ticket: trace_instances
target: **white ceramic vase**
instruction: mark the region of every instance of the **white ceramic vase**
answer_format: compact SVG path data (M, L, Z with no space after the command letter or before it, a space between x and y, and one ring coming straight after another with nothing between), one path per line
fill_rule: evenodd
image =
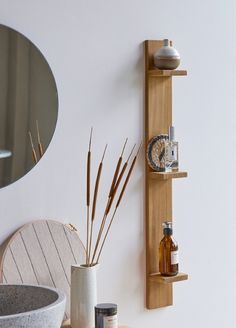
M71 328L94 328L94 319L95 315L94 312L94 308L97 303L97 265L91 267L87 267L83 265L72 265L71 268Z
M179 66L180 62L180 56L177 50L171 45L169 45L169 41L168 39L164 39L163 41L163 45L154 55L154 64L157 68L162 69L172 70L177 68Z

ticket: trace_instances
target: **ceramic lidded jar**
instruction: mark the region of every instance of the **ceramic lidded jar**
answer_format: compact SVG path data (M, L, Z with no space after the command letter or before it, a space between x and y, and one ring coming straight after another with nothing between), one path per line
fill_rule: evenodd
M178 52L171 44L169 46L169 41L168 39L164 39L163 41L164 45L154 54L154 64L158 69L162 69L162 70L166 69L167 70L171 70L175 69L179 66L180 62L180 56Z

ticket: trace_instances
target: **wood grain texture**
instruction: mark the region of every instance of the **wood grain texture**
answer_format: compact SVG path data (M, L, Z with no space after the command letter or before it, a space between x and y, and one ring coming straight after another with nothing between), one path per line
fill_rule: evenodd
M148 309L152 309L172 305L172 284L166 285L160 284L150 279L150 274L159 271L159 260L158 255L159 243L162 236L162 222L166 220L172 220L172 180L158 181L148 178L151 171L146 161L146 273L146 305ZM153 68L153 55L162 45L162 41L145 41L146 76L145 83L145 134L146 148L150 139L154 136L163 133L168 134L168 129L172 122L172 77L160 77L156 79L149 77L149 70Z
M62 223L50 220L40 220L25 225L15 233L0 247L0 282L15 284L29 284L50 286L58 288L64 291L67 297L67 302L65 315L65 319L70 317L70 269L71 265L76 263L81 264L85 262L85 249L77 233Z
M64 322L61 328L71 328L70 321L69 319L68 321ZM127 326L123 325L119 325L118 328L130 328Z
M155 172L151 171L149 175L149 177L153 179L164 180L180 178L183 178L188 176L187 172L180 171L176 172Z
M146 190L145 194L146 210L146 305L148 309L158 308L171 305L173 304L172 287L171 283L164 283L157 279L151 279L150 274L159 272L159 253L158 255L159 244L162 237L162 223L167 220L172 222L172 179L187 176L187 172L158 173L151 171L146 161ZM179 75L186 75L187 71L177 70L172 71L166 70L162 71L154 68L154 63L153 54L163 45L163 41L158 41L145 41L145 136L146 148L151 138L162 133L168 134L168 129L172 124L172 76Z
M149 69L148 73L149 77L157 77L174 76L185 76L187 75L187 71L185 70L161 70L154 68L153 69Z
M188 279L188 274L183 273L179 273L175 276L171 276L167 277L163 276L159 273L155 274L151 274L150 277L151 280L159 283L163 283L166 284L176 282L183 281Z

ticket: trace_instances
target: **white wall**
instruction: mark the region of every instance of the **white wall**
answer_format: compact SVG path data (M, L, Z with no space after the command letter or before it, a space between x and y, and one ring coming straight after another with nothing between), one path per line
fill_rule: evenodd
M144 190L144 162L140 159L137 166L102 259L99 277L99 287L100 301L113 301L119 304L120 321L136 328L176 327L180 328L219 327L235 327L236 261L234 240L236 236L235 204L236 162L236 134L235 130L236 116L236 63L236 31L235 27L236 11L234 0L221 1L209 0L192 1L186 0L102 0L98 1L84 0L50 0L33 1L0 0L0 22L18 30L31 39L42 51L50 63L57 81L60 105L59 120L53 141L42 161L26 176L19 181L0 191L1 240L18 227L30 220L38 218L56 218L65 222L73 222L79 226L84 237L85 216L84 195L86 149L90 126L95 128L94 153L95 160L100 157L105 142L109 142L109 152L106 159L106 173L102 179L104 197L115 161L125 137L129 136L130 146L143 137L143 39L171 38L182 55L182 67L189 70L188 78L176 78L174 82L174 121L180 146L182 168L189 169L189 179L174 181L174 200L175 234L181 249L181 270L188 272L191 279L187 282L176 284L174 288L174 306L152 311L145 310L144 304L145 284L145 260L143 206Z

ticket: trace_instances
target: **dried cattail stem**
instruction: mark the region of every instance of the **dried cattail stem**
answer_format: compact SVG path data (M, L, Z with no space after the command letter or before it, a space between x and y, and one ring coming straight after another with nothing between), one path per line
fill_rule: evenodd
M112 197L109 197L107 203L104 215L101 223L99 232L96 243L93 256L92 262L94 261L99 244L101 239L102 235L106 222L107 217L109 213L114 199L120 183L124 174L131 156L136 145L134 145L125 163L124 164L120 174L115 185Z
M91 264L90 261L91 250L93 234L93 227L95 216L96 210L97 198L99 187L100 179L102 171L104 157L106 152L107 146L106 144L102 158L98 168L96 180L94 190L93 202L92 211L91 221L90 230L90 236L89 247L88 262L89 266Z
M142 143L141 143L137 152L133 160L130 168L127 175L121 191L117 202L111 219L107 229L101 246L98 255L96 262L97 263L98 263L106 240L112 224L116 213L121 201L128 183L134 167L141 147Z
M91 163L91 151L88 151L87 158L87 187L86 202L87 206L90 206L90 179Z
M96 182L95 181L94 196L93 200L92 215L91 220L93 221L95 219L96 205L98 192L100 180L103 164L103 160L106 152L107 146L106 144L103 154L102 159L99 165L97 173Z
M120 169L122 163L122 159L126 146L128 139L127 137L126 139L122 149L121 154L118 160L115 171L113 177L110 189L108 196L108 198L104 214L99 230L97 238L93 255L92 259L92 263L93 262L101 237L103 229L105 224L107 213L107 209L109 205L110 201L110 200L112 197L117 180Z
M34 163L37 164L38 161L37 156L34 145L31 132L29 131L28 133L29 135L31 147L32 155Z
M137 144L135 144L132 149L127 160L124 164L120 174L118 178L111 198L110 198L108 206L107 207L106 214L107 216L109 212L115 197L117 191L121 181L123 177L125 172L128 165L128 163L133 152L136 145Z
M97 259L95 263L99 263L98 262L100 258L101 254L102 251L106 240L112 224L117 210L117 206L114 211L111 219L109 224L105 235L101 246L100 250L98 254Z
M126 138L121 154L118 160L117 164L113 178L112 183L110 188L109 197L112 197L113 192L118 176L122 162L122 157L128 140L128 138Z
M91 167L91 148L92 136L93 128L91 128L90 134L89 147L87 157L87 182L86 195L87 213L87 227L86 246L86 263L88 266L89 259L88 255L89 249L89 222L90 210L89 212L90 206L90 185Z
M94 221L96 209L96 205L98 190L100 180L102 169L103 164L101 163L100 162L99 166L96 180L94 193L93 204L92 211L92 215L91 220Z
M43 149L40 135L39 128L38 120L36 120L37 137L38 141L38 148L40 157L41 159L44 153Z
M87 187L86 191L87 189L86 200L87 206L90 206L90 183L91 167L91 148L92 132L92 127L91 130L90 135L89 148L87 156Z
M101 238L103 223L105 224L106 216L105 212L100 226L100 227L98 235L96 241L95 247L94 249L91 263L94 263L94 261L96 254L99 244ZM108 202L107 205L108 207Z

